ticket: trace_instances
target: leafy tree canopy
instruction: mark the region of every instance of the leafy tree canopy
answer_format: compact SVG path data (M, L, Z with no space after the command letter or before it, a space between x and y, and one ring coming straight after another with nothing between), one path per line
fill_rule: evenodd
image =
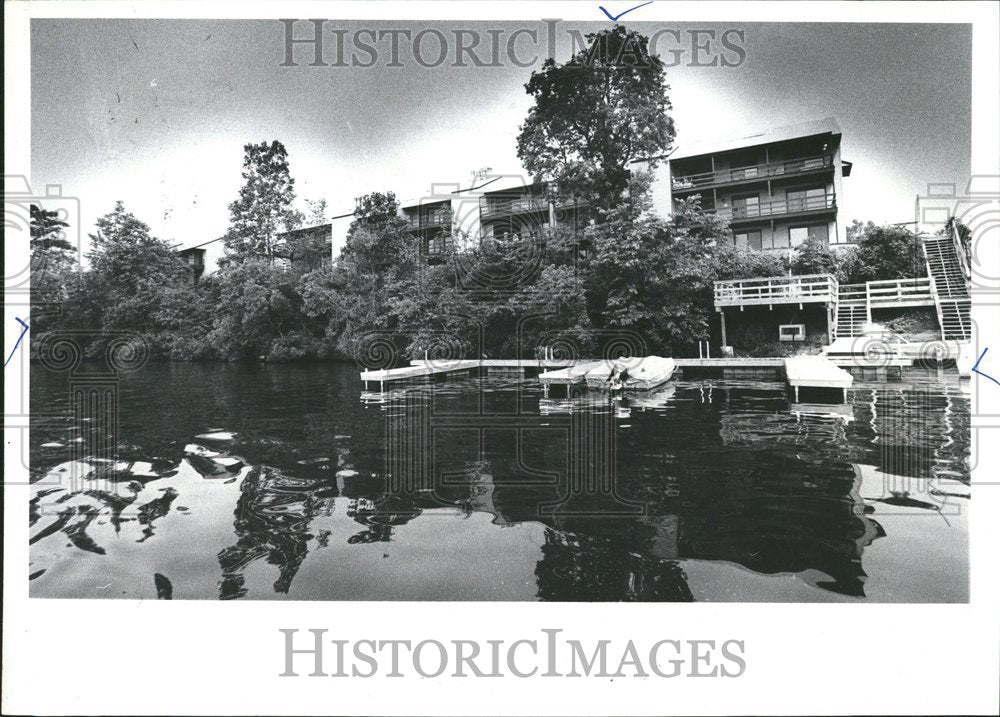
M524 87L535 101L519 131L517 142L518 156L529 173L537 179L560 182L560 190L586 197L602 210L618 205L628 184L631 160L656 157L667 151L675 135L663 64L659 57L649 54L647 37L617 25L611 29L588 35L589 46L560 66L550 57Z

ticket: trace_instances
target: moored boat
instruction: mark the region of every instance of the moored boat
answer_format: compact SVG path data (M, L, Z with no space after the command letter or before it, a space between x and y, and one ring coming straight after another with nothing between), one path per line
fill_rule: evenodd
M649 391L670 380L676 368L676 364L672 358L653 356L640 358L626 358L603 361L600 366L593 367L586 373L586 381L589 389Z

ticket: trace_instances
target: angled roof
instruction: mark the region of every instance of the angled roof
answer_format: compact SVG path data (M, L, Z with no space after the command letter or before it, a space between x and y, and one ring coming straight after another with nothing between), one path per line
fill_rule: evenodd
M669 156L670 160L682 159L732 150L757 146L794 139L824 134L841 135L841 130L835 119L831 117L809 122L772 128L752 133L679 145L677 150Z

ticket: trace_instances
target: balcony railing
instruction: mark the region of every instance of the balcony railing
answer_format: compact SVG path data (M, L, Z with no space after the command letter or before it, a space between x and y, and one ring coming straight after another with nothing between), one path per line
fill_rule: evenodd
M835 278L828 274L816 274L799 276L758 278L730 281L715 281L715 307L731 306L815 302L833 302L838 292L838 285Z
M688 191L725 184L794 175L833 168L833 159L831 155L815 156L768 163L675 177L671 180L674 191Z
M704 210L709 214L713 214L725 221L734 222L748 221L785 215L824 211L836 209L836 197L832 193L819 196L789 198L736 206L732 207L724 207L712 210Z
M452 217L451 211L446 210L435 210L422 215L409 215L407 218L411 228L416 229L432 228L450 226Z
M428 256L438 256L450 253L454 250L454 241L450 238L441 237L436 239L429 239L423 246L423 253Z
M498 201L492 200L484 201L481 207L481 216L485 218L493 216L515 214L527 212L544 211L548 209L549 199L542 197L521 197L513 199Z

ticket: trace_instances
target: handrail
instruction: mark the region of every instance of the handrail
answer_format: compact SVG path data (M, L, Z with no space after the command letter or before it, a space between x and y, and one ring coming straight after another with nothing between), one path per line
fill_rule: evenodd
M971 280L971 249L962 240L958 231L957 224L957 220L951 221L951 236L961 270L967 282Z
M424 228L447 225L451 223L452 215L451 210L436 210L420 215L415 214L408 216L408 221L412 228Z
M484 200L481 206L481 213L484 217L497 214L512 213L531 211L540 211L548 208L549 200L543 197L535 197L520 197L503 201L496 201Z
M798 212L815 211L836 208L836 195L831 193L821 196L774 200L757 204L738 207L726 207L704 210L705 214L713 214L722 219L733 221L761 218Z
M814 156L726 169L673 177L672 182L673 189L689 189L731 182L793 174L819 169L832 168L833 164L832 155L819 155Z
M870 303L892 303L909 300L926 299L933 299L930 276L910 279L872 281L865 283Z
M809 275L785 277L771 277L735 280L714 281L714 295L717 304L744 301L761 301L773 299L789 299L822 298L832 300L837 294L838 286L836 278L828 274Z

